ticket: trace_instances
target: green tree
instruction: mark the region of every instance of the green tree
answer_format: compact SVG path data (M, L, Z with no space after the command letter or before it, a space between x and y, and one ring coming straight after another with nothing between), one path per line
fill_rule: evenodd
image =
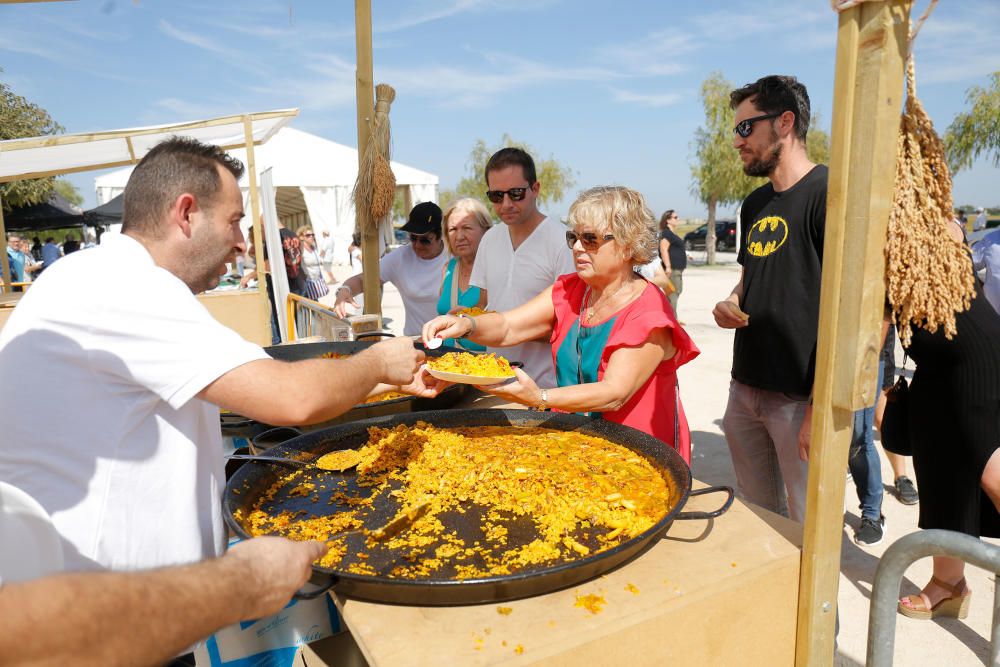
M539 159L537 152L525 143L516 141L508 135L504 134L499 145L490 148L482 138L476 141L467 162L467 175L460 180L453 189L441 190L439 198L443 207L458 197L471 197L481 200L493 214L493 209L485 194L487 188L484 175L487 162L494 153L504 147L516 147L521 148L530 154L535 162L537 178L541 185L538 201L541 208L562 200L569 189L575 185L575 175L572 169L561 163L550 155L547 159Z
M994 166L1000 167L1000 71L991 74L991 84L986 88L975 86L968 90L966 100L970 110L957 115L947 129L943 139L947 158L952 174L971 166L976 158L983 153L992 158Z
M706 248L708 264L715 264L716 236L715 231L716 211L718 206L741 201L754 189L763 183L764 179L747 176L744 172L742 162L733 146L732 131L734 124L734 111L730 108L729 95L734 86L719 72L714 72L702 83L701 94L706 124L695 131L694 143L695 161L691 166L692 182L691 191L707 208Z
M65 129L51 118L46 110L18 95L6 84L0 80L0 140L5 140L61 133ZM0 192L5 210L18 206L34 204L45 200L53 189L54 177L16 181L0 184Z
M701 94L705 116L705 125L695 130L694 145L695 161L691 166L692 182L691 193L707 206L706 251L708 264L715 264L716 237L715 232L716 211L719 205L738 203L767 180L763 178L747 176L743 170L743 163L733 145L732 129L735 123L735 112L730 107L729 96L734 87L718 72L714 72L702 83ZM813 113L807 138L807 153L813 162L826 164L829 158L829 136L820 128L818 115Z
M84 199L83 195L79 192L75 185L68 181L63 179L56 179L53 184L53 190L70 203L76 206L82 206Z

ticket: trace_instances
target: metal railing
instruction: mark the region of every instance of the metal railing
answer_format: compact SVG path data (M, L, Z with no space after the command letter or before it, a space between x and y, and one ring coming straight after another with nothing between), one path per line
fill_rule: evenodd
M995 573L1000 572L1000 548L986 543L972 536L945 530L929 529L906 535L890 546L882 557L876 572L871 599L866 664L870 667L887 667L892 665L893 659L898 596L903 575L910 564L919 559L930 556L946 556L960 559L968 563ZM999 665L1000 632L998 628L998 612L1000 608L1000 587L995 587L991 633L990 657L987 665Z
M286 303L286 317L288 342L313 336L322 336L328 341L349 341L352 337L351 325L346 321L338 317L331 308L317 301L295 294L289 294Z

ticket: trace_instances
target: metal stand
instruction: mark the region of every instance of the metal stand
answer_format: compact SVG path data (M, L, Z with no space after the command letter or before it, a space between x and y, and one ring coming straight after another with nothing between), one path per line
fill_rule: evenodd
M930 556L946 556L960 559L970 564L996 573L1000 572L1000 548L983 542L971 536L950 531L933 529L917 532L903 537L887 549L877 568L871 600L866 664L870 667L890 667L893 662L894 645L898 595L902 578L908 566L918 559ZM989 665L999 665L1000 632L998 628L998 612L1000 608L1000 588L995 587Z

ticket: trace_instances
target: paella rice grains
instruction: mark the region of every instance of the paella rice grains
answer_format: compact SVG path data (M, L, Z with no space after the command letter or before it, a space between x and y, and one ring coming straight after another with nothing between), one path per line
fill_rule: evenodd
M428 360L428 366L433 370L444 372L483 377L495 377L500 378L513 377L514 373L508 360L503 357L493 353L481 354L474 354L467 352L452 352Z

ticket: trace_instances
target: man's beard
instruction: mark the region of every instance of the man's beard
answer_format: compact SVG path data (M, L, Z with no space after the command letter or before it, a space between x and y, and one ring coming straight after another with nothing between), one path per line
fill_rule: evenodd
M772 173L779 163L782 149L782 145L776 141L767 150L765 159L755 159L744 165L744 170L745 174L755 177L765 177Z

